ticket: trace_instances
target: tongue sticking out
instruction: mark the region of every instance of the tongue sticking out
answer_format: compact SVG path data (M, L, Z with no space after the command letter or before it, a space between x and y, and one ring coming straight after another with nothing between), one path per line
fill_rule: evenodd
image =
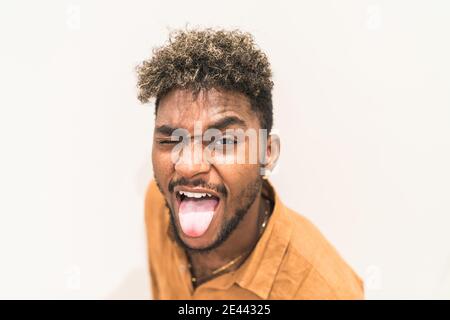
M185 234L191 237L199 237L205 233L209 226L213 217L215 208L218 203L218 199L188 199L186 198L181 201L179 209L179 216L180 224L182 229Z

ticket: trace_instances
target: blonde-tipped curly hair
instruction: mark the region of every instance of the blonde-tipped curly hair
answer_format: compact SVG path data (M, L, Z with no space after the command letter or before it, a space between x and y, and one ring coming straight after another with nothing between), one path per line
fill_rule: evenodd
M272 91L273 85L270 64L265 54L257 47L251 34L236 30L217 30L208 28L203 30L179 30L171 33L167 44L153 50L153 56L149 59L142 62L136 69L138 77L138 98L143 104L155 97L156 113L160 99L172 89L190 89L196 95L200 90L214 88L235 91L245 94L249 99L253 110L257 112L262 127L270 131L273 123Z

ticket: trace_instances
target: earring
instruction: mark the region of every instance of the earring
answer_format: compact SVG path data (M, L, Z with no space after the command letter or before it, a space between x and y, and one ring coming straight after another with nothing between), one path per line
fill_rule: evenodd
M264 169L262 179L264 180L268 180L271 171L267 169Z

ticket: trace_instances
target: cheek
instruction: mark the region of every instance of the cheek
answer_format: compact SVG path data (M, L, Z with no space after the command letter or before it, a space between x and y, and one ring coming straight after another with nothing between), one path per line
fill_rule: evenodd
M225 164L223 165L217 166L217 170L222 178L224 183L228 188L229 193L230 197L234 199L240 196L245 190L249 183L253 181L258 177L259 173L259 165L255 164Z
M166 186L168 181L166 181L170 176L173 169L172 163L171 161L170 152L164 152L154 147L152 150L152 162L154 174L156 178L160 182L165 184L162 187Z

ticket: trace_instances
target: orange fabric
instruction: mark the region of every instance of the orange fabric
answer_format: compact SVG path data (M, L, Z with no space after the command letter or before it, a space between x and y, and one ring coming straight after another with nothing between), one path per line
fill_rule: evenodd
M191 282L187 259L184 251L170 235L170 216L163 197L153 180L148 187L145 204L145 217L147 232L149 263L154 299L364 299L363 282L342 259L333 247L307 219L284 206L275 193L275 206L265 230L252 253L238 269L219 276L200 285L194 291Z

